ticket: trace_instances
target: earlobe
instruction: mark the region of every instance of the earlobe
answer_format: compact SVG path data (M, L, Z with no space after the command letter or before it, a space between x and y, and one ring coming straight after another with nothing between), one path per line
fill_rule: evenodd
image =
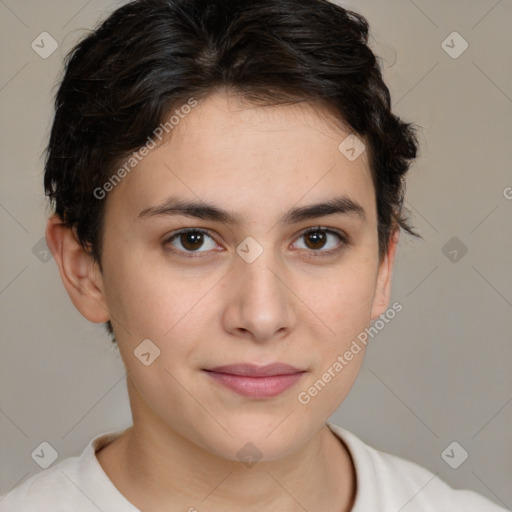
M48 219L45 236L48 246L58 266L61 278L71 300L80 313L88 320L95 323L104 323L110 319L109 313L103 291L103 282L97 265L92 256L88 254L78 241L76 236L72 229L64 225L59 216L55 214Z
M397 225L389 239L388 249L385 255L379 265L376 287L371 315L371 320L375 320L386 311L389 303L391 292L392 277L396 252L399 241L400 233L400 229Z

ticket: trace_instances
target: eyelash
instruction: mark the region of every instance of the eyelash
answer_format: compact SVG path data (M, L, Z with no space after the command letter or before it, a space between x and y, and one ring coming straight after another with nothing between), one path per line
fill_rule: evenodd
M346 246L350 245L350 238L345 234L332 229L320 226L316 226L301 232L298 237L299 239L313 233L322 232L335 235L343 243L339 247L326 251L317 250L319 251L310 250L307 252L311 253L306 257L324 257L331 256L342 251ZM175 232L169 237L168 237L164 243L165 247L181 235L189 233L198 233L206 235L211 238L214 239L211 233L207 230L199 228L186 228ZM187 252L170 248L169 251L182 257L189 258L191 259L201 257L210 251L196 252Z

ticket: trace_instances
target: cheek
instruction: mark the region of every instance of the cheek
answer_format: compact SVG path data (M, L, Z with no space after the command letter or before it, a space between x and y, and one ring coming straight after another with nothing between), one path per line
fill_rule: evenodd
M339 272L338 276L334 275L328 279L328 285L324 287L323 293L317 293L317 298L320 310L325 317L326 322L336 334L332 336L337 340L336 344L346 342L348 338L355 336L362 330L368 326L371 320L371 312L375 288L375 280L376 276L371 265L348 265Z
M146 338L158 340L163 344L172 338L174 343L185 344L185 338L200 333L201 327L208 323L207 313L216 313L211 309L218 309L226 298L223 294L230 295L233 291L225 288L219 281L224 273L208 272L209 275L169 269L160 259L151 263L145 255L132 251L122 251L123 256L105 266L105 293L113 324L119 324L119 336L129 336L132 340L131 344L138 343ZM373 261L354 249L340 264L315 275L308 276L298 271L293 286L304 305L328 328L325 332L335 347L350 337L355 336L370 323L373 296L375 291L375 275ZM222 294L213 299L216 293Z
M363 362L366 346L360 336L371 323L371 310L374 288L374 277L369 271L355 270L350 273L339 275L339 280L324 288L325 293L321 294L317 293L317 300L322 321L329 329L321 328L324 335L317 333L322 343L315 343L311 353L318 356L312 373L299 389L296 397L299 410L313 418L328 417L338 408L348 394L356 379Z
M152 261L147 256L132 249L124 251L123 256L105 266L105 293L108 306L113 318L113 324L120 324L120 336L129 335L134 341L147 338L164 339L171 334L194 308L204 293L204 283L197 279L186 279L176 270L171 271L160 259Z

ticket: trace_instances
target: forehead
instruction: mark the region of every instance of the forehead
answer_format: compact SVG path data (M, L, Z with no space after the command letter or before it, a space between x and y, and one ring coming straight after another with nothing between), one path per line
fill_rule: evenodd
M255 221L262 219L263 213L282 212L284 204L307 204L343 194L364 206L368 217L374 215L374 193L367 152L363 151L358 158L351 160L344 151L349 133L335 123L326 111L307 103L289 105L265 106L250 104L233 95L216 92L185 113L174 117L173 127L164 143L159 144L140 160L120 183L109 193L107 210L135 218L142 210L161 203L170 196L228 205L231 210L242 213L237 218L244 218L244 212Z

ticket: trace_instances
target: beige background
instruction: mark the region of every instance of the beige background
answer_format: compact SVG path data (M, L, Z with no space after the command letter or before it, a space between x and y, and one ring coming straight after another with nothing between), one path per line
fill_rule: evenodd
M512 4L509 0L388 0L364 0L341 3L368 17L373 33L371 46L383 60L385 78L391 90L395 111L403 118L423 126L421 156L410 172L406 204L424 241L402 236L397 258L392 301L402 302L404 310L370 342L370 348L357 384L332 419L372 445L422 464L454 486L471 488L503 506L512 507L512 332L512 198L512 148L512 38L511 34ZM1 46L0 102L1 106L0 281L1 352L0 365L0 494L40 470L30 455L43 440L51 444L62 458L80 453L91 438L104 431L130 425L123 365L100 326L88 323L70 303L53 260L45 261L40 244L47 214L42 185L43 151L49 134L54 89L64 55L80 37L119 2L72 0L0 0ZM454 440L470 454L458 469L449 468L440 454ZM44 30L58 42L58 49L44 60L31 47L31 42ZM452 58L440 45L455 30L470 46L457 58ZM457 247L457 262L451 245L442 249L455 236L468 249L464 256ZM461 48L461 39L447 39L453 53Z

